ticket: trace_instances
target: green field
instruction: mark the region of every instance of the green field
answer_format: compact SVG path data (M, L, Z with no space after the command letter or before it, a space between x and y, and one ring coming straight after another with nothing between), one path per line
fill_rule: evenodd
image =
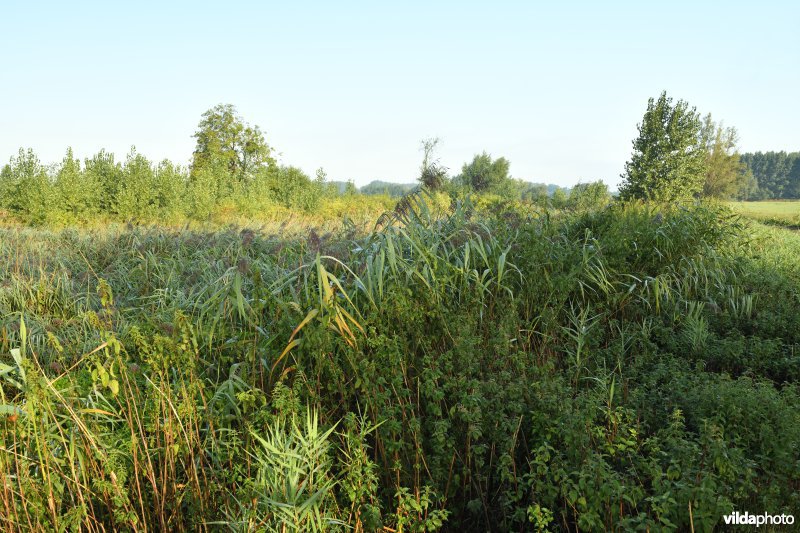
M696 206L685 209L624 204L550 213L521 204L455 203L434 208L424 197L413 197L375 226L332 225L327 233L311 225L280 237L268 229L117 226L103 229L0 227L0 521L4 530L361 531L710 530L733 510L795 512L800 506L800 356L800 234L740 222L720 207Z
M800 228L800 200L788 200L786 201L765 201L743 202L733 202L730 204L733 209L745 216L770 225L787 226Z

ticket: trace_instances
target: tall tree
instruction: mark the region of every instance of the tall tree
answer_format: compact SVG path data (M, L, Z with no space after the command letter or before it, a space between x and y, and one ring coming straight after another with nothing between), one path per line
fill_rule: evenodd
M710 113L704 118L701 136L706 147L706 176L703 191L704 196L728 199L734 197L747 183L747 166L741 160L737 149L738 133L734 127L726 127L721 123L717 124L712 119Z
M234 106L229 104L220 104L205 112L195 134L196 146L192 159L191 172L193 177L206 170L224 171L228 177L240 181L245 181L253 177L263 166L275 166L275 161L272 157L272 149L267 144L261 131L258 126L250 126L239 116Z
M46 169L32 149L25 150L20 148L17 157L12 157L9 162L0 173L0 205L22 216L32 223L41 223L47 220L49 206L51 206L54 194L52 182Z
M91 158L84 159L84 172L88 181L97 183L100 190L100 196L98 202L99 210L106 213L112 212L116 207L117 197L122 179L122 168L119 162L115 162L115 154L101 150Z
M642 122L638 127L639 135L633 142L633 153L630 161L626 162L620 193L622 200L635 198L659 201L676 201L689 199L701 194L706 172L706 150L701 139L701 121L694 107L690 108L687 102L680 100L673 105L672 100L663 91L657 101L650 97Z
M752 172L758 184L758 198L800 198L800 166L797 162L800 157L800 152L788 153L784 151L759 152L742 154L742 159Z
M788 175L788 184L786 197L795 198L795 199L800 198L800 153L794 153L790 155L792 162Z
M101 189L93 174L88 174L81 170L80 161L74 157L72 148L68 148L67 153L58 167L55 176L55 191L57 198L57 208L66 215L66 220L71 221L84 219L99 208Z
M145 219L154 217L157 213L159 192L154 169L152 164L144 155L137 153L133 145L122 168L122 181L116 199L115 211L122 217L133 219Z

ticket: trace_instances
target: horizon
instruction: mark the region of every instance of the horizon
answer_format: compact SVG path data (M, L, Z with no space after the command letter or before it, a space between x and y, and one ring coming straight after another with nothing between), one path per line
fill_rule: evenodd
M192 136L203 112L219 103L232 103L247 123L260 126L281 163L298 167L311 176L321 166L332 181L412 183L422 158L418 145L423 138L441 137L440 161L453 175L476 154L483 152L510 160L513 178L565 187L600 179L616 190L649 97L656 98L662 91L739 130L739 152L799 150L800 134L792 125L800 121L800 107L787 105L800 81L800 35L791 27L800 7L784 1L753 7L743 3L728 4L721 13L714 5L671 4L669 9L623 2L608 7L582 3L540 6L511 2L489 6L450 3L396 7L315 4L267 6L243 3L217 10L180 1L167 7L145 2L134 11L90 1L78 7L43 2L2 8L6 28L0 39L5 53L0 68L6 79L23 81L3 84L0 93L6 103L5 126L0 133L0 164L4 164L22 148L33 148L44 164L58 163L70 145L81 160L104 148L122 160L132 146L155 162L166 158L186 166L194 148Z

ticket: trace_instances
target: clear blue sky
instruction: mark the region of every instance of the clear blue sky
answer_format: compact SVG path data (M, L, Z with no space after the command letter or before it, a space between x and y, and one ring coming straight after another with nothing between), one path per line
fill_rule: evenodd
M203 112L217 103L233 103L246 120L261 127L283 163L296 165L311 173L322 165L332 179L414 181L420 160L419 140L433 136L442 137L441 161L454 172L480 150L509 158L513 177L563 184L598 179L616 185L648 99L664 90L739 129L741 151L800 149L800 2L396 2L394 7L382 2L162 2L41 2L33 1L0 3L0 162L5 162L21 147L33 147L45 162L59 161L68 145L82 158L104 147L123 158L132 145L152 159L168 158L187 164L194 146L192 135Z

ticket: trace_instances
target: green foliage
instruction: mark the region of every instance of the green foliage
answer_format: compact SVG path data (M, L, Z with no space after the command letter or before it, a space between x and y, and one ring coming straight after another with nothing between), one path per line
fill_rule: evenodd
M84 172L86 181L91 184L96 184L100 189L100 196L97 200L96 211L106 214L110 214L115 212L116 200L123 178L123 174L121 165L115 162L114 155L102 150L91 158L84 159Z
M756 184L750 194L741 198L750 200L771 199L793 199L800 198L800 152L787 153L782 151L779 152L759 152L742 154L741 160L753 174Z
M79 160L75 159L71 147L67 152L55 175L55 195L57 199L57 209L63 213L67 221L73 222L80 221L86 221L98 212L102 190L102 185L95 174L82 172Z
M148 219L153 217L157 214L158 206L158 191L155 172L151 163L146 157L136 152L135 147L132 147L122 168L122 180L115 201L115 210L123 219Z
M753 225L715 203L684 206L609 202L603 183L577 186L556 212L497 197L452 197L423 190L408 196L370 232L346 223L329 235L307 226L290 234L291 227L204 231L115 226L105 231L0 228L0 449L0 520L5 530L99 530L552 531L709 531L733 508L790 512L799 506L800 379L800 237L795 232ZM284 171L238 185L248 194L263 184L267 207L286 181L319 190L324 182ZM181 170L131 156L122 171L181 182ZM365 196L321 198L318 209L354 216ZM210 205L209 217L232 199L223 196ZM309 216L300 206L286 215ZM154 195L150 209L165 207Z
M603 182L599 180L598 181L586 183L580 183L576 185L570 190L568 198L563 201L563 206L578 211L589 211L601 209L610 204L611 198L607 185Z
M644 199L662 202L669 202L692 199L701 193L707 168L706 147L701 141L701 123L698 113L681 99L673 105L672 100L663 92L657 101L650 97L642 122L638 127L639 135L633 142L633 153L630 161L626 163L623 182L619 190L621 199Z
M256 187L261 187L267 197L279 204L288 207L308 211L317 208L322 197L325 193L324 184L317 180L313 181L300 168L289 166L281 166L262 172L256 179Z
M385 195L396 198L404 195L412 191L417 186L413 184L402 184L386 182L375 180L360 188L359 193L366 195Z
M440 141L439 137L422 140L421 144L424 154L423 161L420 170L420 175L418 180L420 185L431 191L436 191L443 187L447 181L447 169L441 166L438 160L434 158L434 153L436 148Z
M751 218L765 224L780 226L796 229L800 228L800 201L754 201L730 203L732 208L746 217Z
M705 141L707 157L706 164L706 176L702 195L726 199L743 194L749 194L746 190L750 185L752 175L748 173L747 166L741 161L737 150L738 134L735 128L726 128L721 124L714 124L709 113L704 119L701 135Z
M32 149L24 150L20 148L17 156L12 158L0 173L0 200L4 208L19 214L22 218L32 223L45 223L48 219L48 211L54 196L53 184L46 170Z
M476 155L470 163L463 165L461 173L455 180L477 192L490 191L496 188L504 186L509 177L509 171L510 163L503 157L493 160L491 156L484 151L482 154Z
M253 178L263 167L274 166L275 162L272 156L272 149L267 145L259 126L250 126L239 116L234 106L227 104L220 104L205 112L195 134L196 144L191 167L192 175L209 168L225 173L218 177L227 185L233 181L246 181Z
M264 437L257 434L252 435L258 444L255 454L257 472L251 486L256 503L250 524L272 531L325 531L336 521L332 518L339 513L333 495L334 482L330 473L331 463L328 453L328 441L335 428L321 431L317 414L309 411L302 425L295 419L288 421L278 418L268 427Z

